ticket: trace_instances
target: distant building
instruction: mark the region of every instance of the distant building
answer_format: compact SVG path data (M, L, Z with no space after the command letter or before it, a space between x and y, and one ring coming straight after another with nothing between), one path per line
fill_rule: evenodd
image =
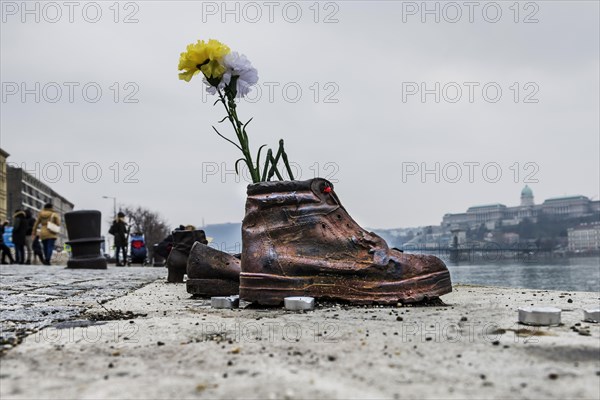
M567 232L568 236L568 250L571 252L587 252L594 251L592 252L600 251L600 222L594 222L596 223L582 224L574 228L570 228Z
M598 204L600 203L599 201L590 201L590 199L585 196L578 195L580 196L572 196L553 198L546 200L541 206L541 210L546 214L570 217L580 217L587 216L594 212L599 210Z
M484 224L488 229L492 230L500 226L516 225L526 218L533 222L537 221L538 216L542 214L570 218L584 217L600 213L600 201L593 201L585 196L570 196L547 199L540 205L535 204L532 190L526 185L521 192L520 206L508 207L500 203L470 207L465 213L447 214L443 216L442 227L449 229L471 229L476 228Z
M52 203L55 211L59 214L63 227L61 231L57 245L63 245L67 240L66 228L64 230L64 214L73 210L74 205L63 197L50 188L50 187L22 169L9 166L7 168L7 213L10 218L19 209L25 210L30 209L33 216L36 216L46 203Z
M522 190L521 193L521 199L520 206L525 207L534 206L534 198L533 193L531 189L527 184Z
M449 246L453 247L457 247L463 245L467 242L466 232L464 230L460 229L454 229L452 230L451 231L451 238L452 238L450 243Z
M427 226L420 229L412 239L406 242L401 247L406 250L429 248L430 249L438 249L441 245L442 247L451 246L454 242L454 237L456 237L457 243L459 245L463 243L466 237L458 231L454 232L454 236L444 232L441 226Z
M7 219L7 167L6 160L10 154L0 148L0 221L3 221Z
M519 234L511 232L507 232L502 235L502 238L503 242L509 245L513 245L519 243L520 239L520 238Z

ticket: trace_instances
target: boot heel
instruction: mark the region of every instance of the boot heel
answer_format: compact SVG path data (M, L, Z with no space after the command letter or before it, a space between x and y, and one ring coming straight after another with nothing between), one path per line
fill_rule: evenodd
M239 282L229 280L217 279L188 279L186 282L186 286L187 292L193 295L204 297L222 296L237 295L239 292Z

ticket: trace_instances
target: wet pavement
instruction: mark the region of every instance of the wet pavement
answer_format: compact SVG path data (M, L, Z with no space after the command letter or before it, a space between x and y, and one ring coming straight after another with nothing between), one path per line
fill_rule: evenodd
M166 269L156 267L110 267L106 270L79 270L65 269L64 266L2 265L0 269L0 351L9 349L20 342L22 337L50 325L75 318L89 308L121 296L166 275Z

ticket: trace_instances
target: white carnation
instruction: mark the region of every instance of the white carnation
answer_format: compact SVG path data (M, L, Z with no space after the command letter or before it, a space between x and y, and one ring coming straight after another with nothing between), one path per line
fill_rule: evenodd
M231 81L232 76L238 76L236 87L237 93L236 97L241 98L248 94L251 90L251 86L255 85L258 81L258 74L256 69L251 64L245 55L241 55L236 52L231 52L224 57L223 64L225 66L226 70L218 86L218 89L223 90ZM211 94L215 94L217 90L215 87L210 85L204 77L204 83L208 85L207 91Z

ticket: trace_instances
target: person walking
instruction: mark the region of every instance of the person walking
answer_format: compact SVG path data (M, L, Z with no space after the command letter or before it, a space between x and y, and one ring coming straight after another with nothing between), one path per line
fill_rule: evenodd
M33 253L33 227L35 224L35 219L32 214L30 209L25 210L25 215L27 228L26 232L25 241L26 259L25 264L27 265L31 264Z
M128 228L125 222L125 214L122 212L118 212L116 220L112 224L108 232L114 236L115 254L116 262L116 266L125 266L127 262L127 238ZM121 264L119 260L119 253L122 251L123 257L123 263Z
M13 218L13 222L12 241L15 247L16 263L21 265L25 263L25 242L27 227L26 215L24 211L19 209L14 213Z
M12 264L15 262L12 256L10 249L4 242L4 236L5 228L8 224L8 221L5 221L0 224L0 246L1 260L1 264ZM8 256L9 262L7 263L6 260L6 256Z
M39 227L41 228L40 237L42 242L44 257L44 265L51 265L51 260L55 242L58 237L58 234L60 230L60 219L57 213L55 212L51 203L47 203L38 215L38 216L32 229L32 237Z

